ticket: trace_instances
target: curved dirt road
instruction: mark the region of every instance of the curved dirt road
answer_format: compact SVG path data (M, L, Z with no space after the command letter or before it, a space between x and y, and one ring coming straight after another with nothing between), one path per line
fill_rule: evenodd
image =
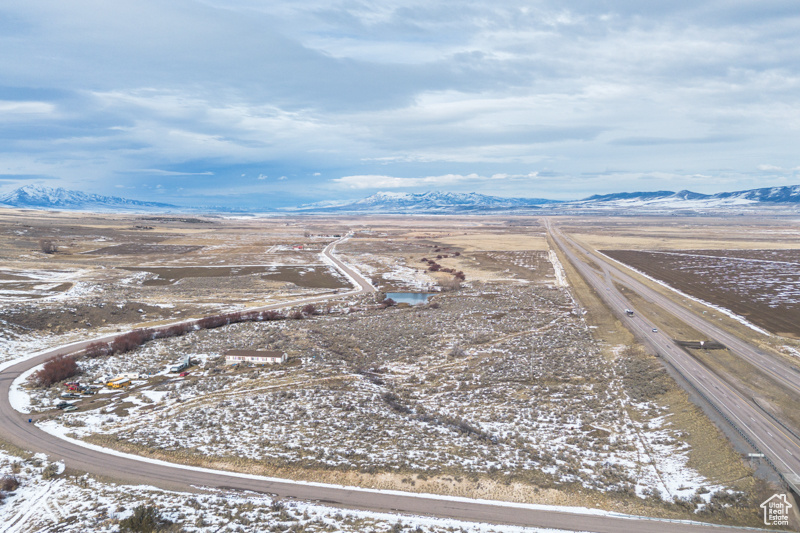
M464 499L456 500L427 495L393 493L240 475L165 463L155 463L136 456L122 456L112 451L81 446L49 434L27 422L27 416L14 410L8 400L11 383L24 372L56 354L78 352L99 338L64 346L11 366L0 373L0 425L4 439L24 449L46 453L51 459L63 461L68 467L132 484L147 484L174 490L191 490L195 487L215 487L275 494L281 497L315 501L332 506L386 512L396 512L492 523L604 533L635 531L643 533L662 533L666 531L681 533L720 531L717 526L652 520L642 518L585 514L536 509L500 502L496 504ZM267 306L260 309L270 309L316 302L338 297L374 291L369 282L334 256L331 251L336 243L332 243L324 251L327 257L359 285L357 290L332 296L315 297ZM116 335L104 337L109 341Z

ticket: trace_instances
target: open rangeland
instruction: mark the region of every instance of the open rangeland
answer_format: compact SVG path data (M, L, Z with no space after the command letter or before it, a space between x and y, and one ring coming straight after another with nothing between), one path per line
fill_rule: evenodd
M597 507L639 514L758 525L757 505L765 488L721 434L651 356L639 349L618 323L605 323L605 311L588 303L566 280L579 283L548 246L542 227L533 219L460 218L282 219L248 220L202 219L91 219L91 224L64 217L72 239L56 254L45 254L32 237L18 245L15 272L50 262L56 268L82 273L79 282L98 289L70 293L66 320L56 313L64 304L59 295L12 301L17 350L75 335L160 321L220 309L244 309L255 304L338 289L294 281L268 282L263 279L270 269L290 266L316 273L327 267L318 254L324 245L352 231L353 236L336 248L339 256L371 279L381 293L408 290L435 294L426 306L387 306L370 297L333 301L311 313L286 313L269 322L241 323L150 342L128 353L79 361L81 383L100 382L122 372L139 376L128 389L72 399L78 409L68 413L55 409L64 387L31 389L30 415L51 429L110 447L185 463L307 480L529 502ZM279 350L290 356L284 365L264 367L224 365L224 353L231 349ZM24 317L50 312L61 336L45 328L22 328ZM78 314L94 310L120 310L137 308L113 323L103 311L87 325ZM169 372L167 367L187 356L194 362L186 377Z
M800 250L784 249L733 250L727 249L702 250L647 251L637 250L601 250L607 255L673 287L678 290L699 299L727 309L760 327L777 335L800 338Z

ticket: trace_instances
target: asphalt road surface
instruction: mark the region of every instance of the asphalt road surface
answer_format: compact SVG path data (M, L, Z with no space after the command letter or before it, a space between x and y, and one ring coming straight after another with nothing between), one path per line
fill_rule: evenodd
M97 340L111 340L113 335L60 347L10 367L0 373L0 426L4 439L24 449L45 453L53 460L63 461L68 467L127 483L151 485L173 490L191 490L195 487L210 487L252 491L277 495L282 498L295 498L337 507L440 517L470 521L604 533L628 532L655 533L673 532L682 533L721 531L717 526L604 515L593 515L516 507L511 504L497 505L471 501L454 501L433 497L391 494L368 490L306 484L285 480L280 481L238 476L219 471L206 471L189 467L158 464L80 446L46 433L27 421L28 416L14 410L8 401L11 383L24 372L56 354L76 353ZM335 257L332 252L335 242L323 251L336 265L356 282L358 290L332 296L337 297L375 291L369 282ZM328 295L267 306L263 310L323 301L333 297ZM580 506L582 501L576 500L573 505Z
M790 370L786 364L771 357L744 341L725 332L699 315L689 312L637 281L617 267L602 260L556 230L546 221L546 225L553 239L583 277L632 333L655 353L673 365L733 426L750 440L756 452L764 454L773 463L775 468L796 493L800 487L800 441L768 416L749 399L734 390L712 370L701 364L679 347L664 333L656 330L614 286L615 280L636 292L641 296L671 313L693 328L726 345L735 354L752 361L761 368L771 368L783 373L778 380L789 387L800 386L796 372ZM625 309L634 310L634 317L625 314ZM600 271L594 270L589 264L595 265Z

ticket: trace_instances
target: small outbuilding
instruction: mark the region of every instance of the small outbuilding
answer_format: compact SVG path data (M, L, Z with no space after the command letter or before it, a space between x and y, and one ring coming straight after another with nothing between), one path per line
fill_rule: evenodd
M278 364L285 363L288 358L286 353L278 351L237 350L231 350L225 353L226 364L250 363L257 364Z

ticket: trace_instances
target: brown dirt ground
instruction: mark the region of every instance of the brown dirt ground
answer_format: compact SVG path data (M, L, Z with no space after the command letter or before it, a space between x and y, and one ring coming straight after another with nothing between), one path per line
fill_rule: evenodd
M644 251L618 250L602 250L603 253L613 258L664 282L676 289L707 302L726 308L767 330L780 335L800 338L800 305L789 304L773 306L769 304L774 301L781 302L776 293L769 303L748 296L752 294L751 290L743 286L731 291L731 287L722 285L719 274L698 272L696 269L686 270L681 269L681 257L662 254L654 254ZM734 269L753 269L752 263L736 262L728 265L728 275ZM762 292L757 294L760 297L770 296Z

